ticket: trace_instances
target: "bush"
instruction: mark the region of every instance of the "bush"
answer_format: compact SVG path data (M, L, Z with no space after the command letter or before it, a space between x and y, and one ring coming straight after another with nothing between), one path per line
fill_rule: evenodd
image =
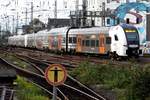
M146 100L146 97L147 99L150 95L150 66L145 66L142 70L138 71L136 72L138 73L134 73L133 78L132 90L133 94L135 97L134 99L139 100Z
M109 87L110 90L115 90L117 94L118 100L150 100L148 99L150 96L150 65L141 65L134 62L133 64L133 62L126 64L119 65L115 65L111 63L108 64L94 65L88 62L83 62L74 70L70 73L71 75L75 77L80 81L85 84L90 85L98 85L102 84L105 86ZM120 93L122 94L118 94L120 90L124 90Z
M19 92L17 92L17 98L20 100L48 100L50 99L46 96L45 95L43 91L39 88L34 85L31 84L25 81L23 78L19 77L18 77L16 81L17 81L18 85L18 88Z

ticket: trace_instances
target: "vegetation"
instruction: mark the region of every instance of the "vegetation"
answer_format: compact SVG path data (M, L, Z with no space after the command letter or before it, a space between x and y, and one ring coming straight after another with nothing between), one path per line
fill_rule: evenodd
M41 30L45 29L45 24L41 21L39 19L35 18L36 19L32 19L34 20L28 24L30 25L25 25L21 26L23 27L23 33L25 34L29 34L35 32L35 33Z
M17 90L18 90L16 93L16 95L18 99L19 100L49 100L48 96L46 96L42 90L34 85L32 85L32 84L25 81L24 78L18 77L16 81L18 84Z
M108 89L116 92L118 100L150 100L148 99L150 96L150 65L146 65L142 66L141 65L134 62L128 63L130 64L115 65L111 63L107 64L95 65L91 64L88 62L82 62L76 69L69 73L75 77L83 83L87 85L99 85L104 87L102 88Z

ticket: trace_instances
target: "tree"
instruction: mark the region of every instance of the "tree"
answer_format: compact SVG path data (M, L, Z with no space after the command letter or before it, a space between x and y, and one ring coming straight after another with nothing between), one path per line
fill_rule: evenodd
M35 32L35 33L41 30L45 29L45 24L41 21L39 19L35 18L32 22L29 23L29 25L24 25L22 26L24 34L27 34Z
M37 32L41 30L45 29L45 24L41 21L39 19L35 18L30 24L30 25L33 29L34 32Z

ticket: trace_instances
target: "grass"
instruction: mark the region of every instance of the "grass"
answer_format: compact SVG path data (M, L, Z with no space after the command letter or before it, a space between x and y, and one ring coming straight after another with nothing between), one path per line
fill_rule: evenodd
M129 62L129 64L115 65L114 66L111 62L108 64L94 65L88 62L82 62L77 68L71 72L70 73L71 75L75 77L80 81L85 84L90 86L93 85L101 85L105 88L116 92L117 100L145 100L150 96L149 92L150 94L150 65L146 64L148 65L140 66L142 65L135 63L137 62Z
M46 96L44 92L42 92L44 91L34 85L30 83L27 82L27 80L26 82L24 78L18 76L17 80L16 81L18 84L17 90L18 90L16 93L16 95L18 99L19 100L49 100L48 96Z

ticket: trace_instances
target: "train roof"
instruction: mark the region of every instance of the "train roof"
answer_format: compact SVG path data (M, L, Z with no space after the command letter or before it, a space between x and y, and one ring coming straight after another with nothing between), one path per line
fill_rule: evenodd
M60 33L66 33L68 31L69 27L63 27L59 28L55 28L48 31L48 33L53 33L51 34Z
M37 34L41 34L42 33L43 34L48 32L47 28L46 30L42 30L36 33Z
M76 34L74 33L80 34L78 33L82 34L86 33L86 34L99 33L103 33L108 34L109 32L110 27L93 27L91 28L82 28L74 29L70 29L69 34Z

